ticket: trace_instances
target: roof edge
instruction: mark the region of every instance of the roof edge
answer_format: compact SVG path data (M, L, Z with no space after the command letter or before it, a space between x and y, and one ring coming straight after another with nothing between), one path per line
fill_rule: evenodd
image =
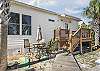
M35 9L38 10L48 13L55 15L61 16L61 14L55 12L45 9L34 6L21 2L17 1L13 2L16 4L18 4L30 7ZM73 16L67 15L66 16L70 17L74 20L79 21L83 21L81 19Z

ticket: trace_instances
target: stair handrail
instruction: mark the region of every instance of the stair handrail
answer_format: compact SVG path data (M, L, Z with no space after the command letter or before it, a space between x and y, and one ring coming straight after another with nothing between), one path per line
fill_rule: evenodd
M71 31L70 36L70 51L73 52L73 48L72 50L73 47L73 44L72 39L76 39L73 37L75 37L77 33L81 30L81 26L73 35ZM77 38L78 38L78 37L77 36ZM80 38L80 37L79 36L79 38Z
M85 28L80 27L77 31L72 34L71 32L70 37L70 51L73 52L73 49L76 48L77 45L76 45L79 41L81 49L81 54L82 52L82 42L84 38L83 36L84 34L89 34L89 37L86 35L85 39L89 40L90 39L91 39L91 31L89 30L90 31L84 30ZM88 37L89 39L87 39Z
M73 34L71 35L74 36L82 29L80 28Z

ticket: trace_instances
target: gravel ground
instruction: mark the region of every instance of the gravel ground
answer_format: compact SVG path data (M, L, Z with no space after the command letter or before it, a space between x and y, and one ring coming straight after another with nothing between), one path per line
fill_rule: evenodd
M55 57L57 58L52 59L37 63L38 64L30 65L32 66L30 67L35 69L35 71L80 71L75 61L72 56L73 55L68 55L67 57L67 53L62 53L60 54L59 54ZM94 51L92 52L86 53L82 55L76 55L76 57L78 61L80 66L81 66L82 70L83 71L100 71L100 65L96 65L95 61L98 59L100 59L100 51ZM25 68L24 68L13 70L11 71L25 71L25 69L29 68L27 67Z
M96 50L98 51L95 51L83 54L84 55L78 55L80 54L76 55L76 57L81 67L84 71L100 71L100 65L98 65L94 62L98 59L100 59L100 50Z

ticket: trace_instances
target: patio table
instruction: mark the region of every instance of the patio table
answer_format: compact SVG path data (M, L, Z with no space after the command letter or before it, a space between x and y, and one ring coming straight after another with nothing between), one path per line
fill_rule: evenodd
M33 43L33 48L36 53L37 53L36 58L40 59L42 57L45 55L46 55L47 48L45 47L45 43Z
M45 43L33 43L33 48L36 48L41 49L45 48Z

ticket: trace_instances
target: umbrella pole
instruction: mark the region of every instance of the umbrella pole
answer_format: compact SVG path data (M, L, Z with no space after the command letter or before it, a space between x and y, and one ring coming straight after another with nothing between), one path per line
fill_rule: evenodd
M30 55L29 57L29 69L30 67ZM30 47L29 49L29 54L30 52Z

